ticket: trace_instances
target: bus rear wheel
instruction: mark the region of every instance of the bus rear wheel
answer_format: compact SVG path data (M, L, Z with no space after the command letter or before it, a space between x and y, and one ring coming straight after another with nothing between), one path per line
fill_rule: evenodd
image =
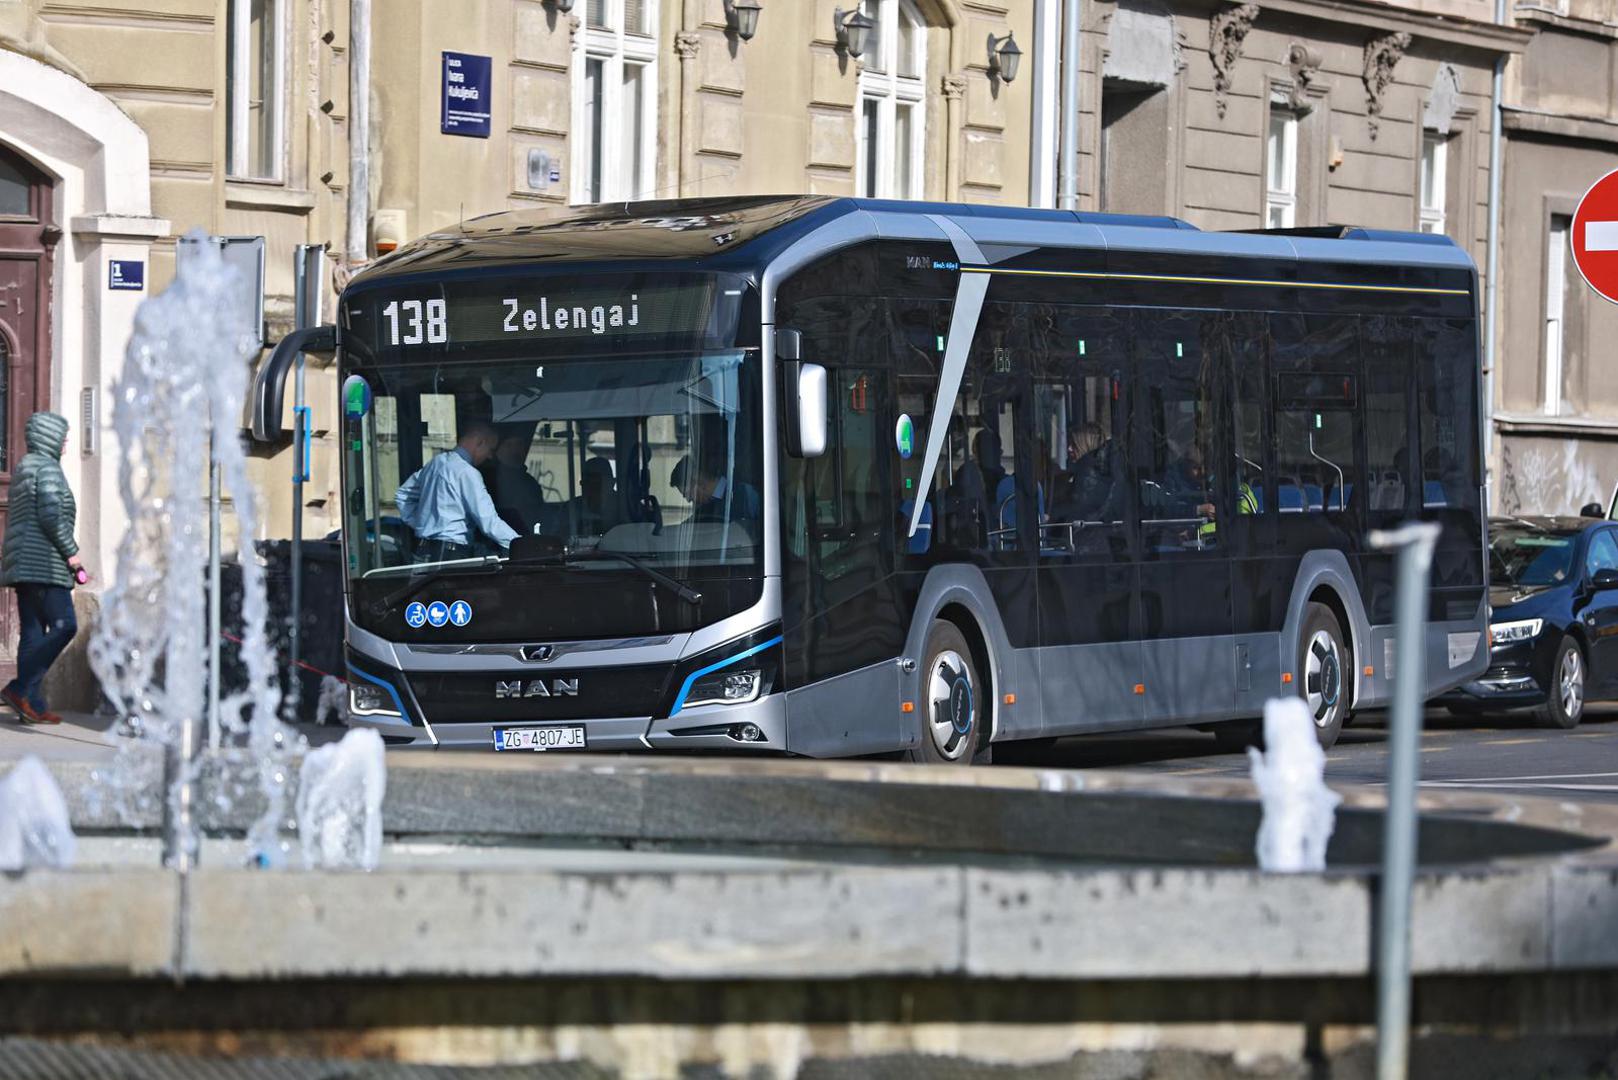
M1311 601L1305 610L1300 634L1297 673L1299 693L1311 713L1318 741L1323 748L1330 748L1338 739L1349 710L1352 664L1341 626L1330 607Z
M960 629L948 620L935 620L928 634L924 664L920 670L919 700L916 711L921 728L918 743L904 754L907 761L935 764L965 765L987 759L986 694L969 644Z

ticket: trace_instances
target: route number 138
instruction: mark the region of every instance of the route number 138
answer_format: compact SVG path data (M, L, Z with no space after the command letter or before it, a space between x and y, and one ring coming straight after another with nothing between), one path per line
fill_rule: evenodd
M431 299L424 302L415 300L390 302L382 312L389 325L389 345L419 345L423 343L443 343L447 341L447 320L446 305L444 299Z

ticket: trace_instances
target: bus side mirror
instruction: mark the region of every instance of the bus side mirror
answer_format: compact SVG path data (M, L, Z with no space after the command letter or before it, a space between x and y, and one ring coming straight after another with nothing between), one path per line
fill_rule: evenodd
M821 456L826 450L828 421L827 400L827 373L824 367L817 364L792 361L783 364L781 368L787 391L786 431L788 453L795 457L810 458Z
M299 353L334 354L338 346L337 326L327 324L293 331L280 340L255 375L252 390L250 430L255 441L266 443L278 441L284 433L282 422L287 375Z

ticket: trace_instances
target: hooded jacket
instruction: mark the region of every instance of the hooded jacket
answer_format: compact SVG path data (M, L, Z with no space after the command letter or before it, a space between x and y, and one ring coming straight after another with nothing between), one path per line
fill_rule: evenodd
M76 521L76 504L60 464L69 425L65 418L52 412L39 412L30 417L25 428L27 451L13 473L3 546L0 550L0 585L39 584L72 588L75 582L66 560L79 552L74 536Z

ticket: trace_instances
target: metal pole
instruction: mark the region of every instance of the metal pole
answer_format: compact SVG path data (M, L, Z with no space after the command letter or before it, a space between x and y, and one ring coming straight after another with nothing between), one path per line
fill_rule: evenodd
M1433 550L1440 531L1436 524L1412 522L1390 531L1373 531L1369 537L1373 549L1399 549L1396 600L1396 665L1393 671L1394 695L1390 717L1390 758L1383 858L1377 922L1378 1031L1377 1080L1406 1080L1408 1065L1410 994L1410 913L1416 853L1416 793L1419 776L1419 747L1426 680L1424 657L1428 579Z
M209 447L209 532L208 577L209 584L208 615L209 641L208 646L209 672L206 714L208 748L218 750L221 738L220 708L222 673L221 648L222 626L221 569L221 481L216 441L217 431L210 424Z
M1064 21L1061 57L1061 140L1059 209L1078 210L1079 112L1082 0L1064 0Z
M1486 237L1486 284L1483 392L1480 408L1482 447L1486 492L1492 491L1493 399L1494 376L1497 359L1496 333L1498 302L1499 249L1500 245L1499 227L1502 175L1503 80L1506 57L1501 56L1496 59L1492 83L1489 158L1488 216ZM1507 21L1506 0L1495 0L1495 22L1502 25Z
M371 20L371 0L350 0L349 111L349 185L347 211L347 260L350 266L356 266L366 261L368 253L369 187L369 111Z
M290 615L287 707L289 716L295 720L301 700L301 679L300 674L303 570L302 557L304 497L303 489L309 475L308 438L309 415L305 398L305 355L299 352L294 366L294 438L292 530L290 549ZM317 261L312 269L310 261L324 259L325 245L298 245L295 251L295 330L317 325L320 317L320 278Z

